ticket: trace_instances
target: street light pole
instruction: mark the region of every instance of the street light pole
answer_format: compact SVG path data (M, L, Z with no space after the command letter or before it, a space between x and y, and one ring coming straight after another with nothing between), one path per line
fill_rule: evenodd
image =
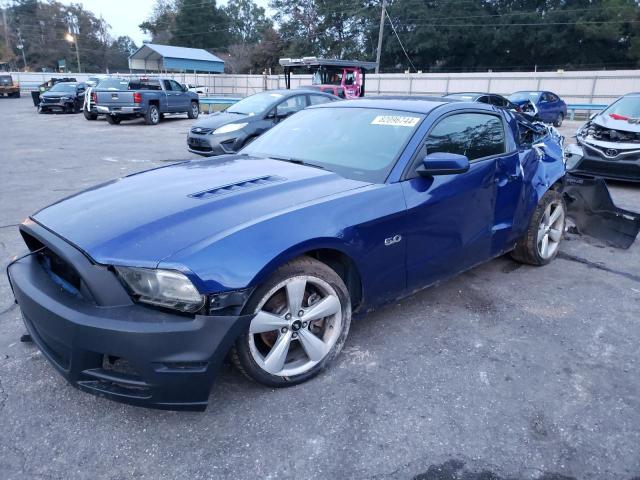
M81 67L79 54L78 41L78 35L74 36L70 33L65 34L65 38L68 42L76 44L75 45L76 55L77 59L77 63L78 73L81 73Z

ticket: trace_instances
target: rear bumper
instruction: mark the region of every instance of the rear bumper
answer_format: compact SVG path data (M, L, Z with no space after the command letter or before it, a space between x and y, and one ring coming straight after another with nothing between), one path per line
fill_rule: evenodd
M103 114L124 114L128 115L133 114L143 114L141 107L127 106L107 106L97 105L95 108L98 113Z
M26 327L42 353L69 383L84 391L121 402L147 407L177 410L203 410L207 407L209 392L216 374L230 347L242 330L248 326L252 316L204 316L186 317L149 308L129 302L116 302L112 305L99 305L61 287L33 254L11 264L7 271L16 300L21 309Z

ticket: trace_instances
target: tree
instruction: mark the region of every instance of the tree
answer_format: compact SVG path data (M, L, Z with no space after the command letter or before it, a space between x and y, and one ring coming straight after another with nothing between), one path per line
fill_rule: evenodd
M172 34L171 33L175 26L175 20L178 8L178 0L156 0L151 16L138 27L146 33L150 33L152 37L151 39L153 43L166 44L170 43Z
M179 0L177 13L175 17L174 25L171 30L172 42L182 46L207 49L223 48L228 46L230 42L229 26L230 22L224 10L217 7L215 0Z
M225 9L224 9L229 22L229 31L232 43L255 43L260 40L264 32L268 29L273 27L273 22L266 17L264 8L257 5L251 0L229 0Z
M107 64L108 70L112 72L121 72L129 70L128 61L129 56L137 50L137 46L131 38L127 36L121 36L114 40L109 47L108 63Z

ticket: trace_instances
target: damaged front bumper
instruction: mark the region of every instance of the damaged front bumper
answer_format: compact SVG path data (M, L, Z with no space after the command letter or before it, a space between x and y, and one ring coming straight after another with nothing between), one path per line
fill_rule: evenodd
M567 215L574 221L579 233L588 235L599 239L614 247L626 249L632 245L640 231L640 213L619 208L614 204L604 179L570 172L565 175L563 192L567 208Z

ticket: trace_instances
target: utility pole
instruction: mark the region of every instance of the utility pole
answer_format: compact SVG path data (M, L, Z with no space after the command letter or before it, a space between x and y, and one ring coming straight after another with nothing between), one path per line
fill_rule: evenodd
M376 75L379 73L381 57L382 43L384 29L386 6L386 0L382 0L382 5L381 18L380 20L379 33L377 49L376 65L375 70Z
M27 70L27 64L24 45L21 35L21 31L18 27L17 31L19 42L17 46L17 48L21 50L22 55L24 64L24 69L26 73Z
M6 13L7 7L7 5L6 5L2 7L2 14L4 33L5 44L7 48L7 51L11 52L9 37L7 21Z
M66 37L67 41L75 43L77 62L78 73L81 73L81 68L79 52L79 37L80 31L77 17L69 13L68 22L69 26L68 33Z

